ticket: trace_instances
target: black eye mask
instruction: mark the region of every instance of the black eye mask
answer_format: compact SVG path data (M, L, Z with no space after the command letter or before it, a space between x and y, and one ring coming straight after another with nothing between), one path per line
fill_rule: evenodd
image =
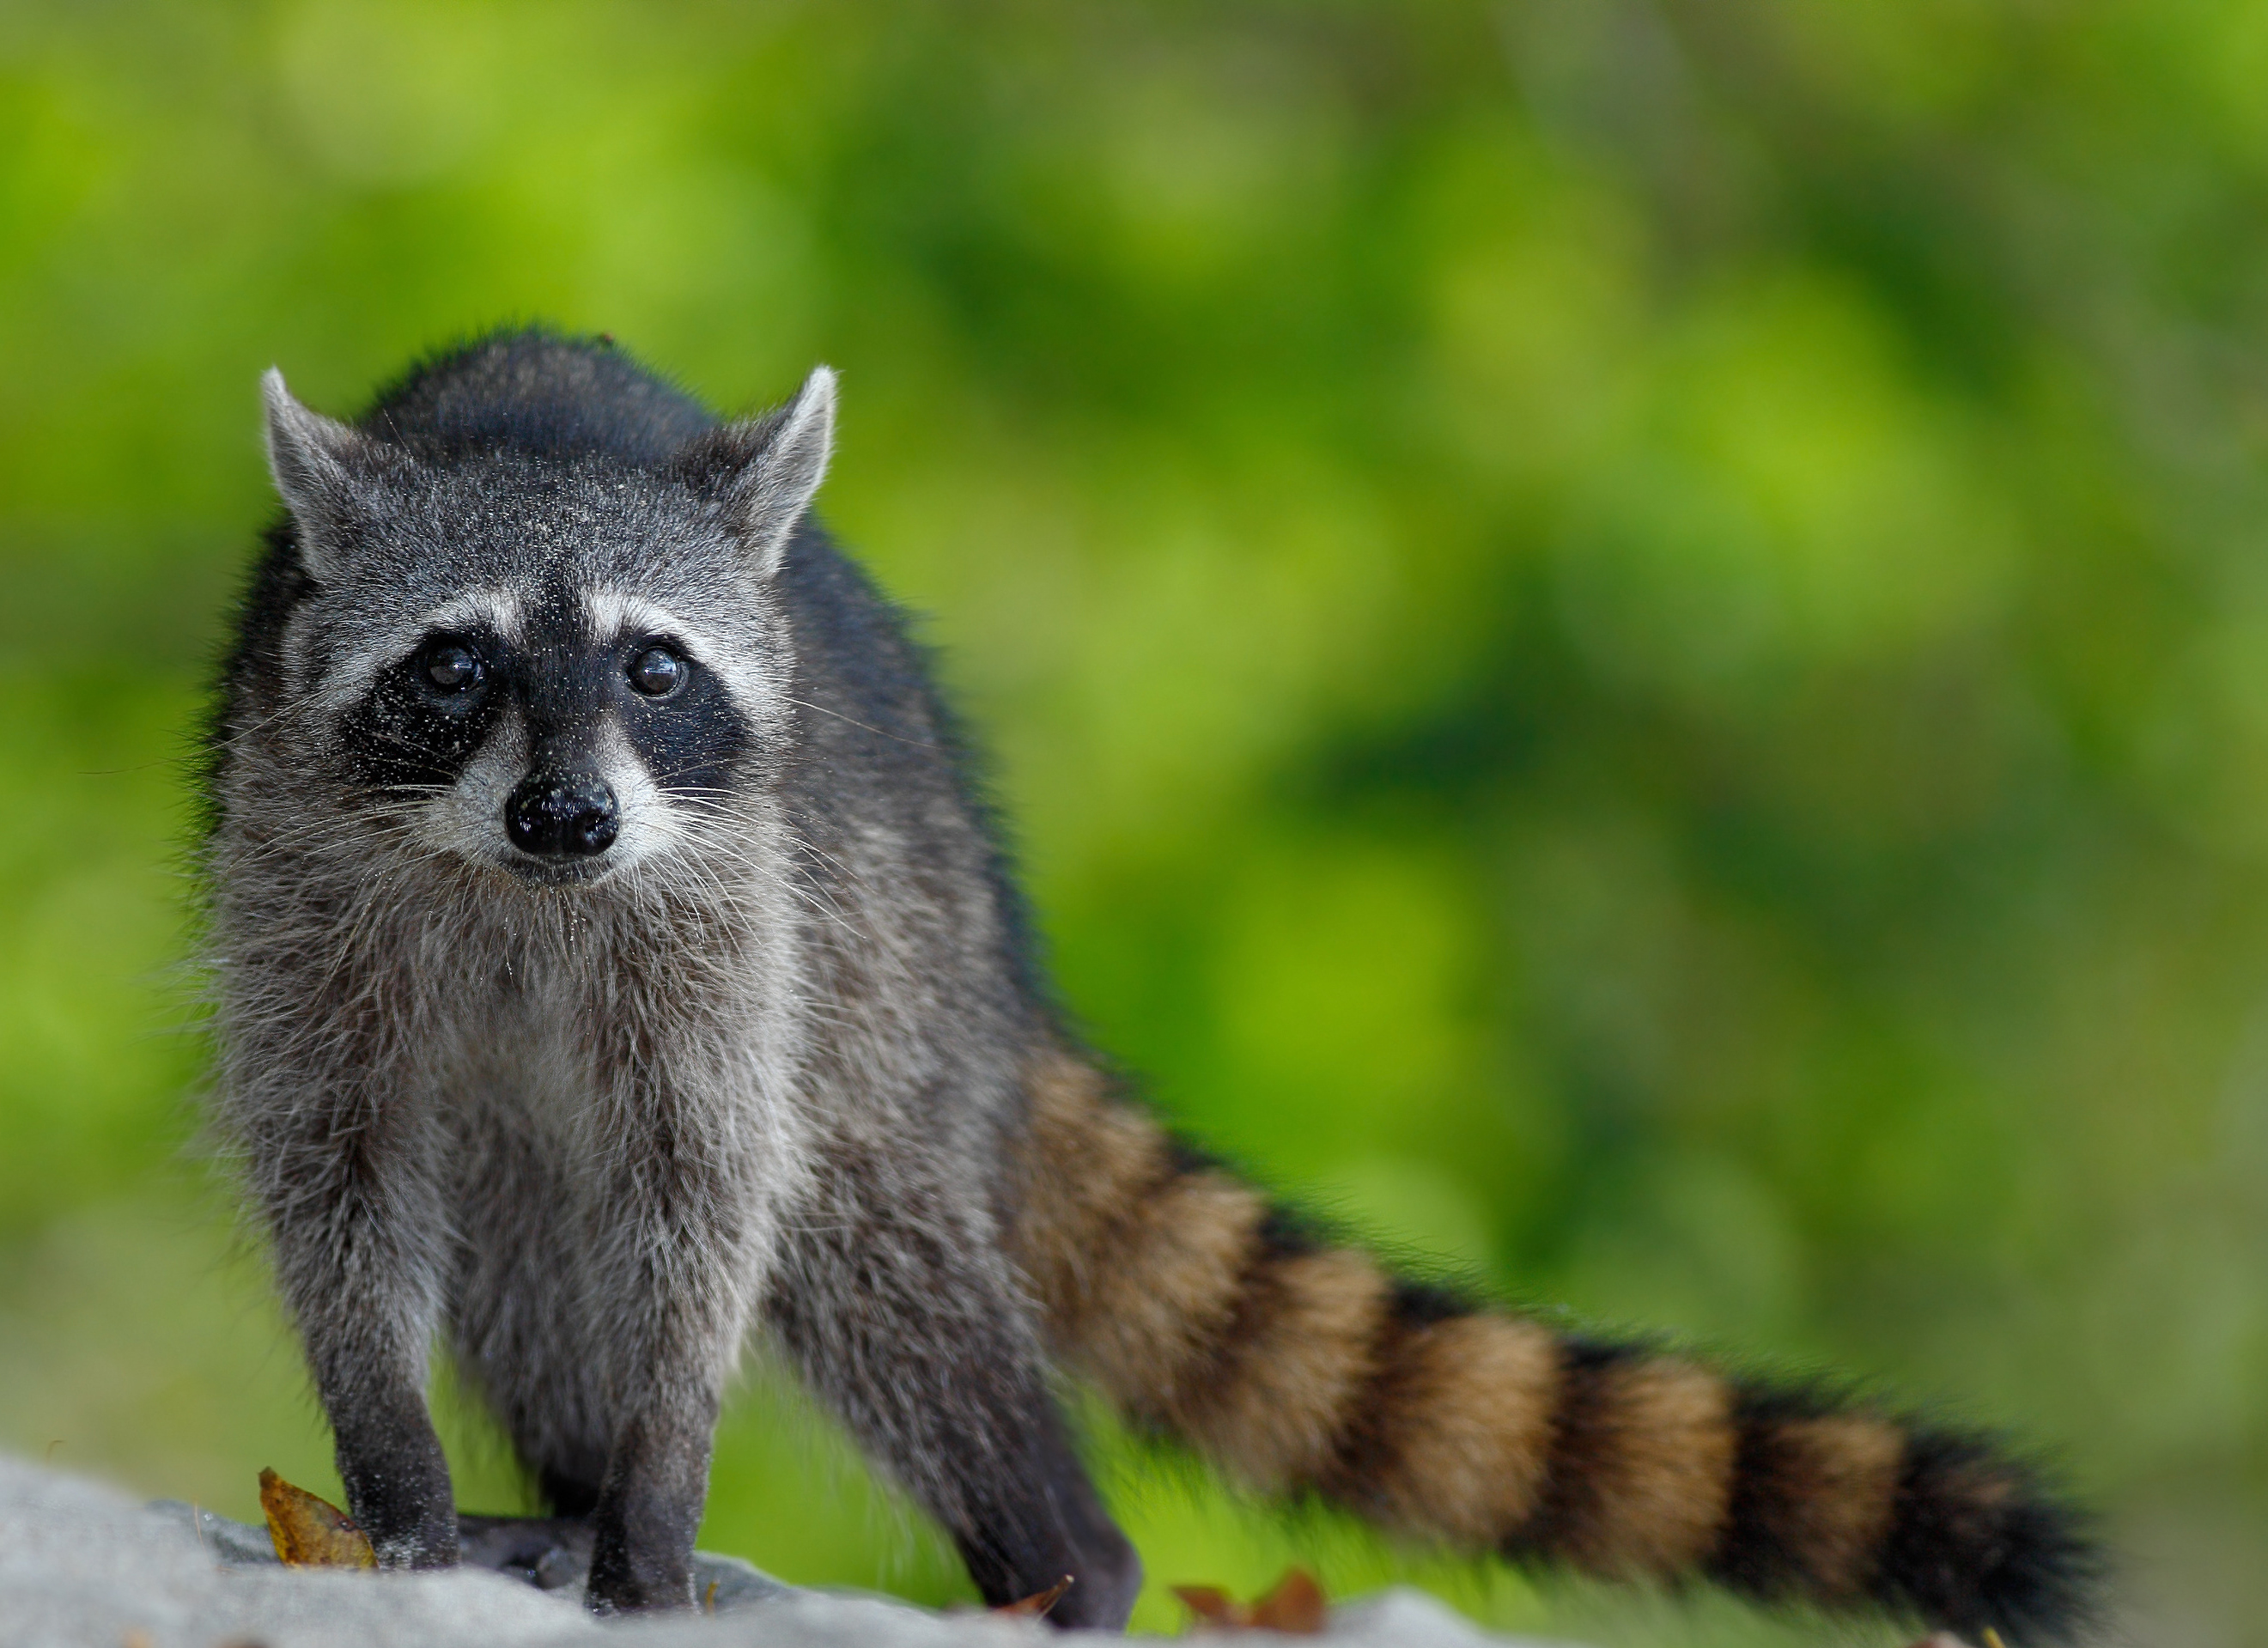
M728 788L734 767L754 745L754 732L717 675L668 640L648 637L631 642L616 653L619 713L624 731L650 776L659 789L689 798Z
M527 648L512 648L490 632L438 633L381 675L340 725L339 759L348 783L371 791L409 791L453 785L493 731L506 703L518 706L527 725L534 765L591 767L604 722L615 719L657 788L689 798L727 788L735 765L753 745L753 732L718 677L668 638L644 635L602 647L581 635L537 633Z
M448 634L430 638L414 653L384 671L339 726L338 751L346 778L358 787L394 792L453 785L494 728L500 706L496 661L504 651L492 636Z

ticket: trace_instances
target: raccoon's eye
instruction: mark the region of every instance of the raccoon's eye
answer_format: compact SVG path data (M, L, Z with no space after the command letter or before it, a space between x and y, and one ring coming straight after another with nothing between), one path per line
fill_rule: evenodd
M463 693L479 685L485 669L479 655L465 645L452 642L441 642L430 644L421 654L416 666L421 677L433 687L449 694Z
M681 657L666 647L652 646L632 659L626 672L632 688L647 697L665 698L679 689L689 675L689 666Z

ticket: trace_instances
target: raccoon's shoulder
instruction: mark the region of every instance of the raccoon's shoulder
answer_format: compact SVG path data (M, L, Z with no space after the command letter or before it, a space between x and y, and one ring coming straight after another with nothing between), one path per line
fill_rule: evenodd
M537 327L491 332L428 357L381 392L358 424L434 462L503 450L545 458L602 454L639 466L657 466L716 421L695 399L633 360L608 338L571 336Z
M795 643L802 791L796 797L799 817L811 828L859 820L887 821L912 855L977 888L994 918L988 942L1026 1004L1052 1012L1053 992L1041 960L1036 931L1015 870L1010 833L993 798L991 761L939 684L937 656L920 636L915 621L807 514L794 533L782 569L781 589Z
M798 669L806 696L822 703L836 733L848 737L865 728L860 745L880 736L901 761L910 749L936 750L939 729L953 720L936 683L933 656L914 634L911 618L834 539L815 518L807 514L796 528L780 572L779 589L793 635Z

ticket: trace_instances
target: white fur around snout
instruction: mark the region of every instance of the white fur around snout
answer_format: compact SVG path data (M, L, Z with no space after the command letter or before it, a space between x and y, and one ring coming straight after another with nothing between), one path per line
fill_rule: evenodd
M515 710L502 717L494 733L465 766L455 785L427 805L424 819L434 846L473 862L500 864L522 857L510 842L504 826L504 802L526 772L528 741L524 721Z
M626 869L654 856L679 842L682 834L677 810L652 778L618 723L609 717L601 725L596 748L600 774L615 796L620 831L615 842L597 863Z
M511 842L505 822L505 803L529 770L530 744L524 719L515 707L499 718L498 728L467 765L456 784L428 804L423 819L433 847L467 860L524 873L553 862L522 851ZM596 771L615 795L618 821L617 838L603 853L572 861L582 880L595 880L625 871L670 849L684 838L684 820L647 770L619 725L610 717L601 723L595 739Z

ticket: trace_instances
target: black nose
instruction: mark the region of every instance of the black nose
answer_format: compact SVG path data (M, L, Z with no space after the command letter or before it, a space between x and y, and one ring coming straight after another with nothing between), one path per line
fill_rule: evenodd
M514 790L504 806L507 835L514 846L531 855L551 857L587 857L603 852L615 841L620 828L616 800L610 788L593 773L538 773L529 775Z

